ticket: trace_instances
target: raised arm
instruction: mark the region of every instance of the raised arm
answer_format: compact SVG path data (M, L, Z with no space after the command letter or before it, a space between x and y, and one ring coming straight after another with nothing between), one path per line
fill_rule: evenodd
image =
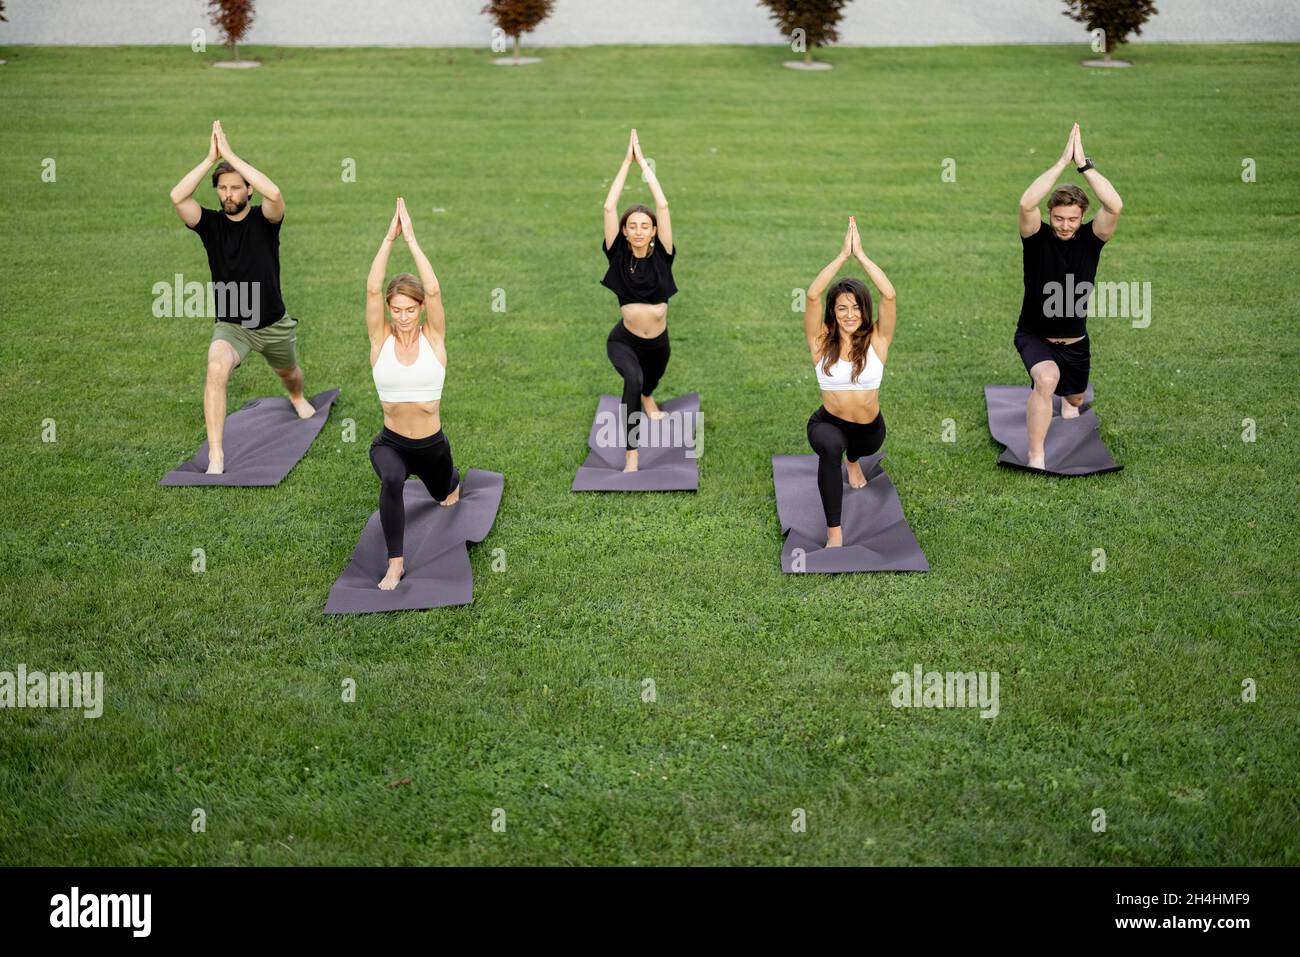
M844 264L852 254L852 224L846 232L840 253L820 271L807 290L804 318L804 329L806 341L816 361L818 349L823 332L823 322L822 295Z
M1021 238L1026 238L1037 233L1042 224L1042 218L1039 206L1048 195L1073 157L1078 124L1074 124L1067 140L1066 148L1056 163L1037 178L1022 195L1019 204L1019 227Z
M666 252L673 254L672 230L668 202L653 168L646 160L641 150L636 130L631 131L633 155L640 167L644 178L651 191L656 207L656 229L658 240Z
M627 152L613 181L604 203L604 241L606 249L611 249L618 234L619 224L618 202L625 185L626 178L634 158L633 144L630 136Z
M207 157L182 178L171 190L170 198L176 212L187 226L194 227L201 218L201 205L193 198L193 194L218 157L218 150L214 133L209 134L209 151Z
M384 308L384 279L392 246L401 229L399 212L395 210L389 229L373 261L368 275L366 287L366 307L365 316L368 335L373 345L382 345L385 331Z
M1109 181L1094 168L1086 170L1083 174L1086 181L1092 188L1102 206L1095 216L1092 224L1094 234L1103 241L1108 241L1114 233L1123 204L1117 192ZM1074 136L1074 148L1073 159L1077 166L1084 166L1087 162L1086 154L1081 142L1081 135L1076 124Z
M886 357L884 353L892 339L896 325L896 291L882 269L867 257L863 250L855 219L851 219L852 250L854 256L864 268L872 282L876 287L880 298L876 327L873 337L878 336L883 340L883 348L875 348L883 362ZM880 345L873 342L873 347Z
M403 198L397 200L402 235L416 264L419 277L425 289L426 332L431 331L441 338L445 337L445 312L440 292L440 286L430 262L418 244L407 208Z
M213 130L217 146L222 156L262 197L262 213L267 220L273 223L282 222L285 209L283 198L278 187L264 174L234 153L218 120L214 122Z

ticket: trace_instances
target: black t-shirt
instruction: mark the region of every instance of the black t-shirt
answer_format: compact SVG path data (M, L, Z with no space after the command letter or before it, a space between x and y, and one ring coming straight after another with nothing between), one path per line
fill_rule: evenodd
M1022 237L1024 292L1017 329L1037 336L1062 338L1083 336L1100 254L1105 241L1096 237L1091 220L1082 224L1070 240L1063 241L1056 237L1049 223L1043 222L1038 231L1030 237Z
M281 224L268 221L263 214L261 205L250 206L248 215L238 222L233 221L222 211L202 207L200 221L192 228L200 237L206 250L213 283L259 283L260 302L257 306L257 323L248 322L247 328L263 328L281 319L286 312L281 296L279 277L279 235ZM253 318L252 286L232 288L230 296L218 291L213 296L217 321L240 323Z
M612 248L606 248L602 239L602 248L609 262L608 269L600 283L615 292L620 306L631 303L663 304L678 291L671 272L676 250L669 254L657 239L653 240L650 255L637 259L621 230L616 236Z

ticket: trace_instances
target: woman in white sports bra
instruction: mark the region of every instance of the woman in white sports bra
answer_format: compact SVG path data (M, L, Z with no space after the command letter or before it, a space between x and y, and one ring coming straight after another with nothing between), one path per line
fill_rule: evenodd
M818 486L827 523L827 547L842 546L841 513L843 494L841 459L847 454L847 474L850 487L863 488L868 482L857 460L878 452L885 438L885 423L879 407L879 388L896 324L896 292L882 270L863 253L855 219L851 217L840 254L821 271L808 289L804 321L805 335L815 367L823 403L808 420L807 433L810 444L819 457ZM871 293L860 279L845 278L833 283L822 306L822 294L850 255L860 261L881 296L878 320L873 317Z
M452 461L450 445L441 428L439 405L446 373L445 316L438 282L430 262L417 243L404 200L399 197L395 215L371 267L366 286L366 318L373 378L383 410L384 427L370 445L370 460L381 481L379 513L387 547L388 569L378 587L387 591L396 588L404 572L403 550L405 517L403 496L407 475L416 474L439 505L452 506L460 496L460 476ZM419 277L404 272L383 286L391 246L402 235L417 266ZM426 311L425 323L420 324L420 312ZM383 317L386 304L391 320Z

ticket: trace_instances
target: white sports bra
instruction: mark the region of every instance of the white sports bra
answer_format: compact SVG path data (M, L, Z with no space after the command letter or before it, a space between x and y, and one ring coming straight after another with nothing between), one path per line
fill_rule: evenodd
M830 375L826 374L820 361L814 363L819 386L824 391L862 391L879 389L883 376L884 365L869 343L865 365L856 381L850 379L852 368L852 362L841 358L833 365Z
M395 351L396 339L391 333L381 347L380 353L372 368L372 375L381 401L386 403L407 402L426 402L440 399L446 375L445 367L439 362L425 334L421 331L418 335L419 349L416 361L409 366L403 364L397 359Z

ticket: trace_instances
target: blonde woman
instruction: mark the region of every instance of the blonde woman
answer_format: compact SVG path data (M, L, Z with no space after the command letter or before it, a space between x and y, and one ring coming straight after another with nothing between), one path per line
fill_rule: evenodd
M398 197L395 215L370 269L366 290L366 322L369 338L372 375L383 410L384 427L370 445L370 460L381 481L379 512L388 554L388 569L378 588L394 590L404 573L404 487L408 475L415 474L441 506L452 506L460 496L460 476L452 461L450 445L441 428L440 401L446 374L445 317L439 284L430 262L417 242L404 200ZM405 241L420 274L400 273L383 285L391 247L400 235Z

